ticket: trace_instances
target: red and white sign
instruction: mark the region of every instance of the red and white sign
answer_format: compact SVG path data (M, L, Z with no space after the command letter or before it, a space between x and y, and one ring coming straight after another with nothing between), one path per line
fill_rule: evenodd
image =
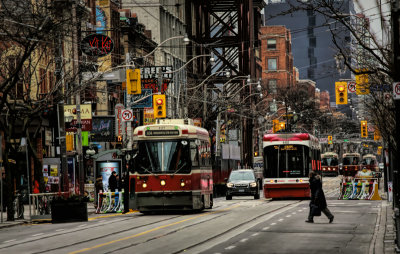
M400 82L397 82L393 83L393 99L397 100L400 99Z
M133 120L133 111L130 109L126 109L122 110L121 117L122 115L122 121L124 122L128 122Z
M356 83L355 81L352 81L348 82L348 92L351 93L355 93L356 91Z
M125 109L123 104L117 104L115 107L115 114L116 120L115 118L116 127L115 131L116 136L121 136L125 134L125 125L122 119L122 111L126 110Z

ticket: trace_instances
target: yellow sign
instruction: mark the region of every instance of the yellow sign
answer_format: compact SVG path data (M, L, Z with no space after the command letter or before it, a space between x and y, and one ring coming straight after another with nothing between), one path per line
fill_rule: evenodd
M369 86L369 81L368 74L356 74L356 94L359 95L363 95L368 94L370 93ZM366 69L358 69L357 68L356 73L365 72L368 70Z
M155 124L154 111L154 109L152 108L145 108L144 111L144 117L143 121L144 125L148 125Z
M73 151L74 149L74 136L73 132L71 135L71 133L67 133L66 136L66 150L69 151Z
M201 127L202 121L201 120L203 119L199 118L195 118L194 120L193 118L193 122L195 126L200 127Z
M82 104L81 106L80 104L81 118L82 119L92 119L92 108L91 104ZM72 119L77 120L76 107L76 105L64 105L64 112L68 112L72 114L73 114L74 118Z

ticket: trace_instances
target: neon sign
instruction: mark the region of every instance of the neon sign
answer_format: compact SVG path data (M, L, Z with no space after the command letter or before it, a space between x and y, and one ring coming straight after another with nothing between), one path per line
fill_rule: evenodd
M109 54L113 51L114 45L114 43L110 37L102 34L93 34L86 36L81 42L81 51L85 54L89 56L96 56L100 57L105 56Z

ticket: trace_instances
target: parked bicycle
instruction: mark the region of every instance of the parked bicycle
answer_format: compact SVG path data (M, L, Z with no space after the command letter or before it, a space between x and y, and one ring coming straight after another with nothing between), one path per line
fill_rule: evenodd
M22 199L22 196L20 192L18 190L15 195L15 198L13 202L14 212L14 218L19 219L24 219L24 207Z

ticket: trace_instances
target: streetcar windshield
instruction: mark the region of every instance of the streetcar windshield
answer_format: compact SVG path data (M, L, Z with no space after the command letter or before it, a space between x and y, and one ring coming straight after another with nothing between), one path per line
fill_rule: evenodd
M189 140L175 140L173 141L170 140L166 141L138 141L138 153L135 159L134 170L140 173L173 173L177 172L182 173L189 173L191 170L191 146ZM194 148L196 149L194 142L193 144Z
M367 157L363 159L362 164L365 165L372 165L372 166L376 164L376 162L374 158L371 157Z
M357 156L347 156L343 158L343 165L357 165L361 162L359 162L359 157Z
M321 163L322 166L338 166L338 159L334 157L324 157L326 158L322 158Z
M307 177L309 170L310 165L309 152L309 147L302 145L274 145L272 146L268 146L264 148L264 177L276 177L285 178L294 177Z

